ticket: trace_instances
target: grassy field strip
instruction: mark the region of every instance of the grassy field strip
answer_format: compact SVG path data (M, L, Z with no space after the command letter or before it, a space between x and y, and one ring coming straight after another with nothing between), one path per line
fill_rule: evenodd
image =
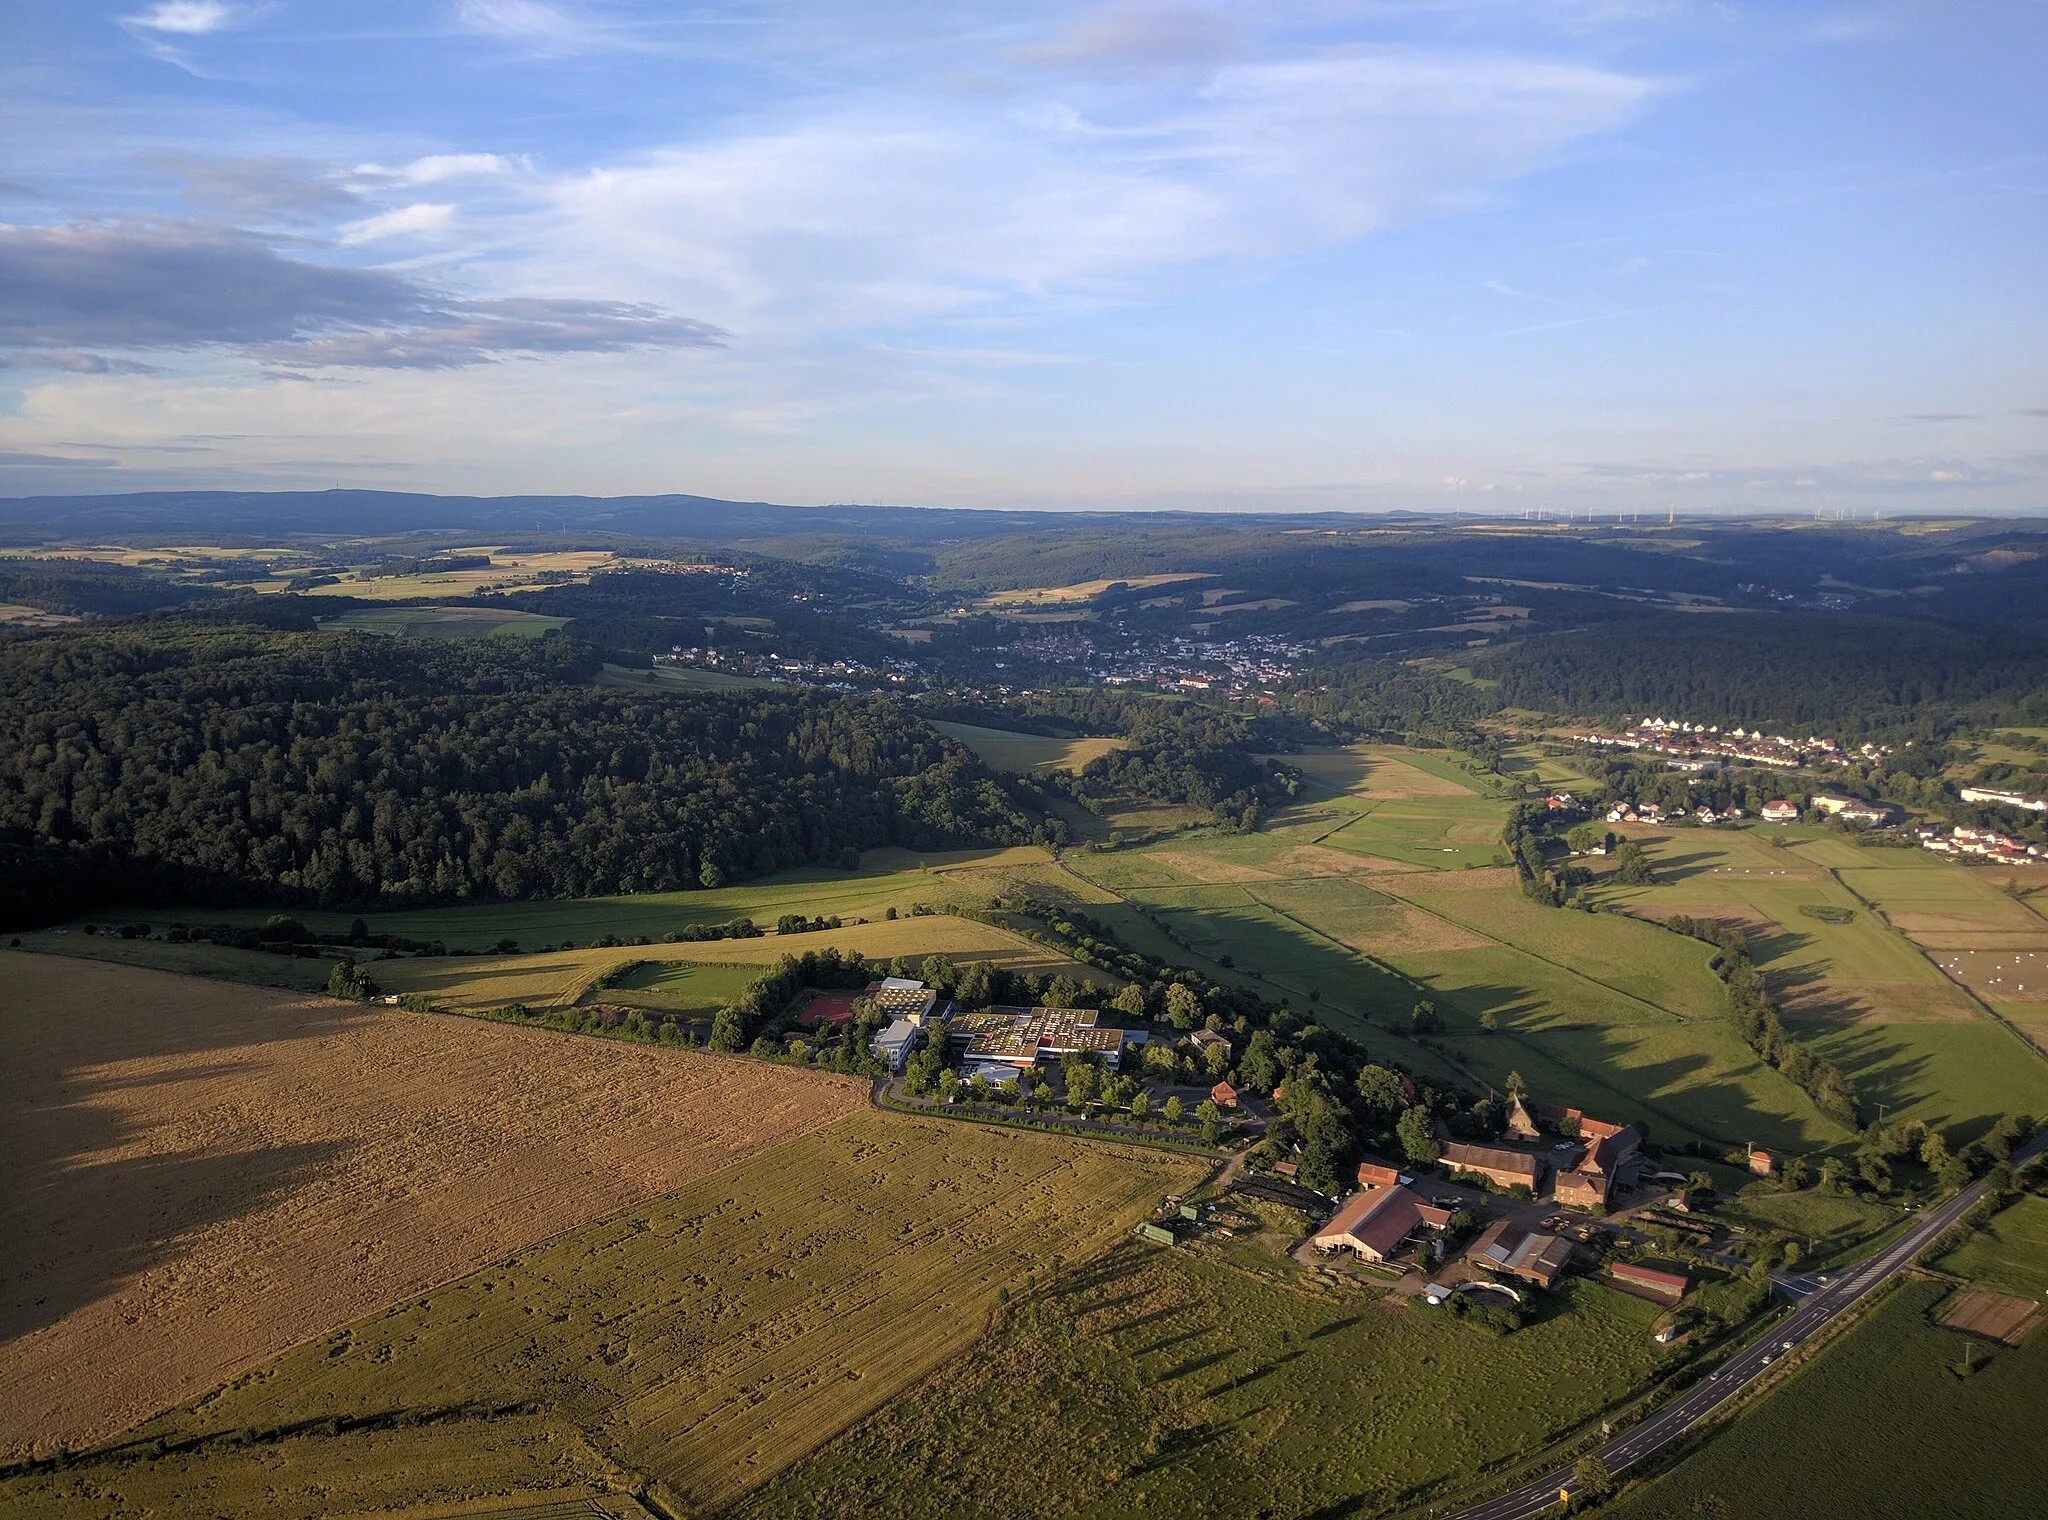
M1525 945L1498 939L1479 924L1400 893L1397 884L1391 882L1381 889L1401 898L1419 911L1482 936L1500 945L1548 965L1574 979L1603 989L1630 1004L1678 1023L1688 1022L1687 1016L1637 995L1624 988L1602 980L1566 963L1558 961Z
M1377 1059L1396 1059L1424 1074L1470 1078L1456 1063L1391 1036L1371 1023L1359 1009L1382 1005L1391 1013L1404 1013L1406 1005L1383 984L1373 996L1359 996L1354 1003L1332 1000L1330 977L1303 979L1266 970L1267 964L1282 964L1299 971L1300 945L1277 947L1268 940L1252 941L1246 953L1261 957L1255 964L1243 964L1233 949L1231 966L1225 967L1206 951L1160 931L1148 915L1159 907L1096 882L1098 889L1112 894L1123 913L1110 915L1120 934L1135 948L1173 962L1198 965L1211 979L1271 996L1277 991L1299 1001L1311 1014L1326 1010L1341 1017L1338 1027ZM1323 932L1282 917L1234 885L1199 889L1234 893L1273 922L1296 934L1307 932L1319 953L1333 945L1345 966L1376 980L1390 978L1389 971ZM1391 975L1390 986L1405 990L1410 984L1406 977ZM1310 992L1320 993L1320 1001L1310 1002ZM1347 985L1340 974L1337 985Z
M2015 1038L2037 1060L2048 1061L2048 1055L2029 1032L2000 1013L1992 1004L1959 978L1951 976L1930 950L1896 928L1880 906L1865 897L1836 870L1829 870L1842 887L1864 905L1869 912L1921 956L1935 973L1954 988L1986 1017Z
M569 1007L584 997L601 974L625 962L751 967L757 976L787 955L831 947L882 962L900 956L916 960L938 953L964 963L986 960L1010 970L1037 972L1060 971L1105 985L1121 984L1113 974L1087 967L1008 930L941 914L801 934L566 951L500 957L414 958L375 963L378 983L393 992L423 992L447 1007L470 1011L519 1002L538 1007Z

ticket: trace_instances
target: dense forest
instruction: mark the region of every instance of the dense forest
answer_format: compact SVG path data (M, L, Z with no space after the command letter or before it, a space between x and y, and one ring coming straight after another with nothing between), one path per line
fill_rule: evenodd
M1628 715L1861 736L1938 736L1965 719L1988 723L2039 723L2048 712L2048 645L2028 636L1914 620L1795 613L1711 615L1663 614L1597 630L1558 633L1529 641L1476 664L1500 683L1498 695L1510 706L1613 720Z
M268 901L358 905L684 889L845 856L871 846L1026 841L1043 828L970 754L885 699L793 691L645 696L590 687L597 652L570 639L422 644L365 636L313 635L175 616L0 642L0 849L6 852L4 911L15 924L110 901Z
M222 597L221 591L209 586L176 583L142 569L81 559L0 557L0 604L22 605L68 616L121 616Z

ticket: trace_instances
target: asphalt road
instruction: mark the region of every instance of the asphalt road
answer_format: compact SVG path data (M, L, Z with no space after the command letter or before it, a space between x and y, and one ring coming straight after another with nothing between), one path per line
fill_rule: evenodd
M1792 1316L1699 1383L1599 1449L1597 1453L1616 1477L1654 1454L1764 1374L1776 1362L1893 1277L1985 1195L1986 1183L1978 1182L1941 1205L1925 1211L1916 1225L1896 1242L1863 1261L1829 1274L1825 1283L1814 1277L1788 1274L1775 1280L1797 1303ZM1446 1520L1525 1520L1555 1506L1572 1469L1561 1468L1497 1498L1455 1513ZM2048 1136L2041 1136L2014 1155L2015 1166L2048 1148Z

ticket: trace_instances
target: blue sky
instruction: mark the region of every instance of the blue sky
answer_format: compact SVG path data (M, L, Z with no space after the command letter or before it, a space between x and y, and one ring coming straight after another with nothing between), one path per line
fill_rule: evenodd
M1109 0L813 0L641 5L622 0L87 0L15 0L0 87L0 492L345 485L476 492L686 492L754 499L970 506L1965 513L2048 510L2048 92L2045 0L1778 0Z

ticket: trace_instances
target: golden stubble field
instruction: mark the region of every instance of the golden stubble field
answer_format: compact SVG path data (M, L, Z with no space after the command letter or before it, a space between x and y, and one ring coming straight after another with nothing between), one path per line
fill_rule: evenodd
M1204 1160L1062 1137L866 1110L292 1349L244 1377L136 1429L121 1448L0 1482L0 1511L37 1520L156 1514L260 1515L296 1519L470 1504L472 1514L566 1488L643 1490L670 1516L709 1516L974 1348L1003 1300L1113 1242L1167 1193L1185 1190L1210 1169Z
M8 1053L0 1068L0 1236L0 1452L9 1457L90 1443L214 1386L277 1352L564 1231L676 1188L863 1107L866 1085L851 1078L307 997L95 962L0 953L0 1033Z

